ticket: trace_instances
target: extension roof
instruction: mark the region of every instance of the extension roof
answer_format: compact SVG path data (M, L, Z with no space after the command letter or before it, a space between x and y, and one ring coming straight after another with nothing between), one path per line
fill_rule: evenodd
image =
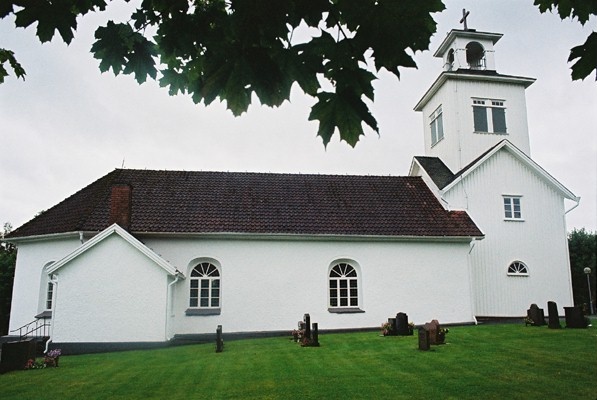
M482 237L482 233L464 211L446 211L420 177L315 175L256 173L171 171L116 169L10 233L6 239L75 232L99 232L108 227L112 185L126 183L132 186L132 208L130 232L134 234L149 233L186 233L190 234L221 233L310 235L360 235L408 237Z

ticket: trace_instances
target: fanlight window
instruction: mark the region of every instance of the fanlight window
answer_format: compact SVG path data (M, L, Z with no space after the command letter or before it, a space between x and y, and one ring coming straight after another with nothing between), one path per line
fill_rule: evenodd
M331 270L329 276L329 298L331 307L358 307L358 280L357 273L354 267L347 263L337 263Z
M191 271L190 286L190 295L189 306L193 308L216 308L220 307L220 273L217 267L208 262L203 262L194 267L195 268Z
M519 261L514 261L516 262L511 263L508 268L508 275L524 275L524 276L528 275L528 270L527 266L523 263Z

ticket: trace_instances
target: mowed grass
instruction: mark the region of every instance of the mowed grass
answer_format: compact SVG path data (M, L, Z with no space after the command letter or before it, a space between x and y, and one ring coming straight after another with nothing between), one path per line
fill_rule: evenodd
M287 338L271 338L225 342L224 353L216 353L214 344L192 345L152 350L60 357L60 368L11 372L0 376L0 399L290 399L560 399L597 399L597 332L596 328L551 330L546 327L526 327L522 323L514 324L451 327L445 345L434 346L427 352L418 350L417 336L405 337L380 337L378 332L320 335L321 348L303 348Z

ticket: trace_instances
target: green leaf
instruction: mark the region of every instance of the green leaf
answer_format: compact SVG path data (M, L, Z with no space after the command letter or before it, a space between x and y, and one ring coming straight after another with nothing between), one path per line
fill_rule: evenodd
M0 1L0 19L1 19L7 16L12 13L13 13L13 3L10 2L6 0L4 1Z
M570 54L568 61L570 62L574 60L579 59L571 66L572 71L571 75L573 80L582 80L588 76L594 71L596 71L596 81L597 79L597 33L593 32L589 36L584 44L572 48Z
M318 95L318 101L312 108L309 118L309 120L320 120L318 135L322 137L323 143L327 146L337 127L341 138L354 148L359 139L364 133L362 126L363 121L378 133L377 122L361 99L350 93L337 93L323 92Z
M18 79L19 78L25 80L25 71L20 64L16 59L13 51L6 49L0 49L0 83L4 83L4 78L8 76L9 74L7 70L4 66L5 62L9 64Z

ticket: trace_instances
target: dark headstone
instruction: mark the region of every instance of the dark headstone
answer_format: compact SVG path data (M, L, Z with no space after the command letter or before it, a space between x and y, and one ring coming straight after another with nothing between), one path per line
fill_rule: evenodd
M36 356L36 343L34 339L28 339L26 340L2 343L0 365L0 373L2 373L14 370L23 370L29 360L35 360Z
M587 322L584 316L582 306L575 306L573 307L564 307L565 312L566 328L587 328Z
M305 324L304 338L311 339L311 329L310 316L307 312L307 314L304 314L304 318L303 320Z
M312 326L312 333L311 331L312 336L310 346L318 346L320 345L318 341L318 323L313 323Z
M393 336L397 334L397 323L396 318L388 318L388 323L389 323L391 328L389 334L389 335Z
M418 342L419 350L425 350L423 351L429 350L430 346L430 344L429 331L423 327L420 327L418 331Z
M223 351L223 346L222 329L222 325L218 325L217 327L216 334L216 352L218 353Z
M551 329L560 329L561 327L559 319L558 309L556 303L552 301L550 301L546 304L548 304L548 327Z
M530 308L527 311L527 317L531 320L533 321L532 325L537 326L541 326L545 325L545 320L544 313L543 309L539 308L536 304L531 304Z
M399 312L396 317L396 331L398 335L408 335L412 333L408 324L408 315L402 312Z
M444 342L443 341L440 337L440 325L438 321L436 320L431 320L433 321L426 323L423 328L429 332L429 340L431 345L436 345L441 344Z

